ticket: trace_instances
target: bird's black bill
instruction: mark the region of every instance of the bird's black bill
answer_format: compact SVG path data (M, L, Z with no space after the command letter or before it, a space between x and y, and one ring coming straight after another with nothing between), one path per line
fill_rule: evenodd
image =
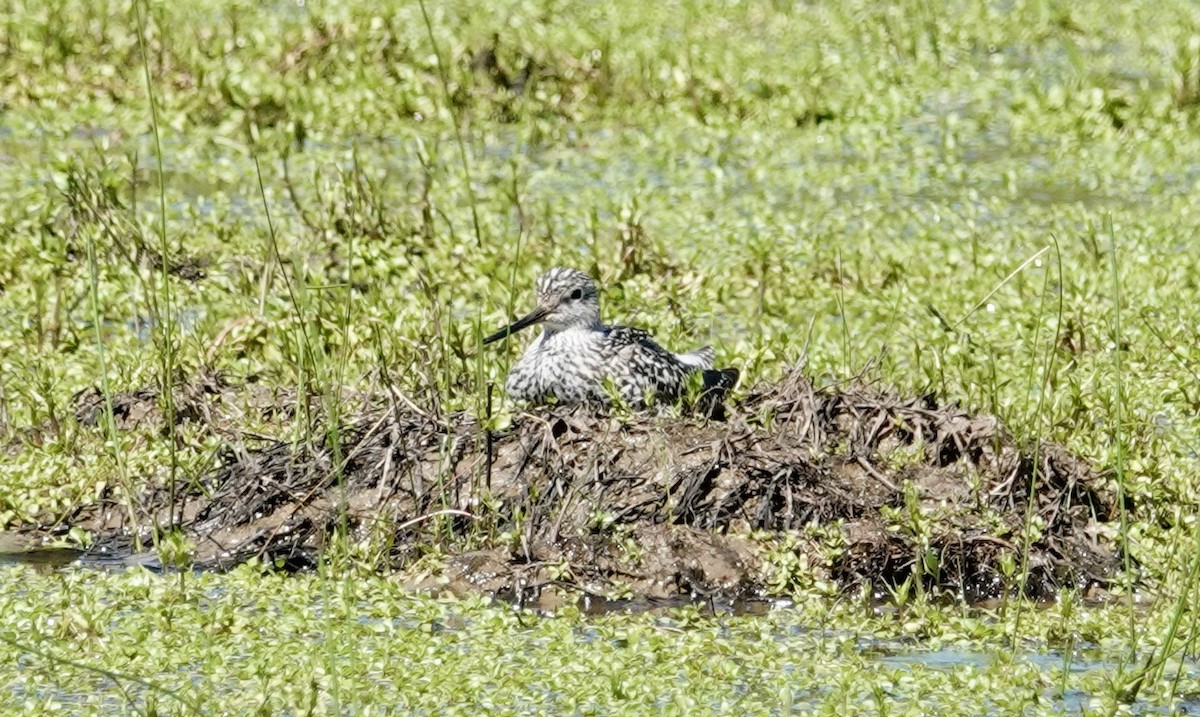
M483 339L482 343L486 345L504 338L524 328L540 321L545 317L547 313L546 309L539 307L527 315L519 319L503 329Z

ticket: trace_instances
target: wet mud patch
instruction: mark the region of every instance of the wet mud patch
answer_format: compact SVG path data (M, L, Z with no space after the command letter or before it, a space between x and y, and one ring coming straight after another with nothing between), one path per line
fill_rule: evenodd
M243 437L228 441L219 465L174 491L158 486L142 495L134 520L114 499L80 511L71 522L93 532L98 550L127 551L133 534L148 539L156 526L174 526L194 546L191 558L201 568L224 569L254 558L287 569L310 569L338 535L404 575L415 587L530 599L548 588L648 598L735 598L764 594L782 546L817 577L851 589L866 584L879 592L908 581L972 602L1014 593L1019 586L1013 573L1028 545L1028 595L1046 598L1062 587L1102 587L1117 567L1117 555L1105 538L1116 509L1100 475L1060 446L1025 447L1016 443L996 420L924 397L907 397L864 383L817 389L797 370L786 381L754 391L721 422L662 417L611 417L581 409L547 408L517 414L506 429L492 432L466 413L438 416L402 399L364 409L356 420L300 444ZM189 395L208 397L188 419L202 421L240 412L227 382ZM255 410L272 410L259 396Z

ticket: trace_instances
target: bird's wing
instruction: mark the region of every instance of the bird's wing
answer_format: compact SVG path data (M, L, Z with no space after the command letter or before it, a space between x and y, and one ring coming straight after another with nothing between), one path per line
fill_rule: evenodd
M677 359L676 355L657 344L646 330L629 327L616 326L608 328L608 344L611 348L610 372L618 377L623 373L632 373L638 377L637 383L644 385L651 384L665 395L673 395L678 392L684 376L693 368Z
M609 342L616 352L620 353L624 359L652 361L665 364L678 362L674 354L668 351L655 342L649 333L642 329L623 326L607 327Z

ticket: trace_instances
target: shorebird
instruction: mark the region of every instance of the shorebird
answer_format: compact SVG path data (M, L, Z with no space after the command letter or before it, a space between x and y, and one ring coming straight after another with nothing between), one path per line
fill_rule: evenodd
M532 404L547 403L552 399L559 404L608 403L612 392L632 408L645 408L651 395L656 403L670 403L682 398L690 374L702 371L703 383L697 405L709 415L719 412L721 399L737 383L738 369L713 370L715 351L709 345L687 353L674 353L659 346L645 330L622 326L606 326L601 322L598 287L591 277L579 270L559 267L550 269L536 279L537 306L533 311L483 340L484 345L496 342L530 325L541 324L542 331L507 374L506 391L516 401Z

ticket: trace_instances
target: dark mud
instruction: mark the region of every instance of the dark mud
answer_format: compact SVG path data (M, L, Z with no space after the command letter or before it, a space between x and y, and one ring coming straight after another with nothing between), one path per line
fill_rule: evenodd
M178 391L175 419L210 426L226 439L220 465L171 491L159 485L141 496L133 525L115 498L80 510L70 521L93 532L98 550L128 551L134 533L148 540L156 526L176 526L194 545L194 565L220 570L254 558L285 569L310 569L341 529L357 545L383 546L373 555L423 588L473 591L520 599L535 597L546 587L651 598L737 598L763 594L767 569L760 541L765 531L799 531L795 545L817 572L848 589L867 583L878 591L914 578L925 587L974 603L1018 590L1010 567L1020 565L1029 517L1035 527L1029 546L1027 594L1048 598L1062 587L1102 588L1117 566L1117 556L1102 536L1116 506L1093 468L1058 446L1022 447L993 418L938 404L932 397L908 398L861 382L818 390L797 370L786 381L754 391L720 422L668 417L613 418L582 409L547 408L516 415L510 427L493 433L465 414L436 416L401 398L359 397L360 417L335 431L315 420L315 438L302 444L242 436L234 427L251 411L295 417L291 398L207 376ZM114 410L122 429L163 422L154 389L114 396ZM77 418L96 424L104 414L98 393L80 394ZM416 563L436 546L445 558Z

